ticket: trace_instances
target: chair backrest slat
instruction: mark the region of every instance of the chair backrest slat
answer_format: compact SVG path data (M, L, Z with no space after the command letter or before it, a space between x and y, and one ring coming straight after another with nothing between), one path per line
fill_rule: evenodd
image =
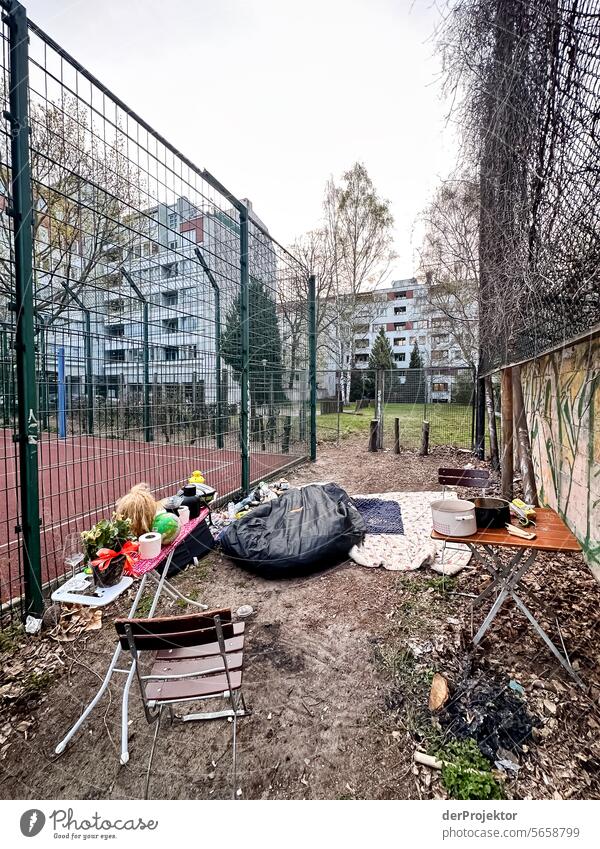
M226 610L186 616L163 617L155 619L119 619L114 622L121 646L126 649L130 647L126 631L129 627L136 649L140 651L153 650L154 651L214 643L218 641L217 632L213 616L220 615L224 639L231 639L234 635L234 628L231 619L231 610Z
M476 469L440 468L438 471L438 482L446 486L484 487L489 483L490 476L488 470Z

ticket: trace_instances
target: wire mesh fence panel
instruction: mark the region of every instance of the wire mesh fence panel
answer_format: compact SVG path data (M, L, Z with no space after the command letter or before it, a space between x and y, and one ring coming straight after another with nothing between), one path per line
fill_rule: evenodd
M600 109L600 55L598 51L600 0L531 0L525 4L495 0L486 4L471 2L456 4L445 20L441 41L454 87L462 92L462 107L456 118L467 148L476 152L479 184L480 337L486 370L536 357L598 327L600 323L600 228L600 139L597 128Z
M8 214L12 173L10 153L10 124L5 121L0 121L0 179L1 183L0 206L0 311L1 317L0 340L0 419L1 423L0 460L0 598L4 598L12 591L19 601L15 607L17 614L22 612L21 598L23 582L23 566L21 554L19 490L19 448L13 437L17 430L16 362L15 334L14 271L13 218ZM7 24L4 20L0 25L1 63L0 99L2 112L9 110L9 41Z
M308 418L309 393L308 364L307 294L308 274L298 261L260 230L253 226L251 217L249 231L249 294L250 330L249 349L250 422L249 429L250 459L250 477L253 482L260 480L269 469L286 466L307 455L309 445Z
M38 452L43 586L50 589L66 570L62 552L64 537L110 515L116 500L137 482L147 481L157 497L173 494L197 468L222 497L239 493L244 486L244 461L255 481L308 454L306 305L298 302L292 336L281 312L287 294L298 294L308 275L270 236L247 202L239 202L208 173L195 167L40 30L29 21L29 99L31 186L33 205L33 291L36 379L39 427ZM0 338L0 385L3 421L0 553L1 602L5 604L23 592L17 524L20 497L15 442L15 368L11 218L2 214L2 334ZM244 271L246 267L246 321L250 328L248 417L244 416L242 344ZM2 125L2 201L6 207L10 199L9 131ZM7 34L3 31L3 99L8 91ZM246 244L241 220L247 209Z
M342 405L339 372L318 372L319 400L317 414L317 437L324 442L337 442L349 437L364 437L366 447L371 422L377 415L376 391L381 388L383 412L383 448L393 449L395 437L395 419L399 420L400 447L414 450L420 447L423 421L429 421L430 446L449 446L471 450L473 446L474 378L470 368L451 368L441 369L423 368L386 370L379 373L366 369L357 369L352 375L349 405Z

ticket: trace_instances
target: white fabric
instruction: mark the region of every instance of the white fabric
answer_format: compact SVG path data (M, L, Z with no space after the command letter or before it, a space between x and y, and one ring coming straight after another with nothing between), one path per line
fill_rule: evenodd
M467 546L453 543L446 547L442 563L442 555L443 543L431 539L432 524L430 503L441 498L441 492L428 491L424 492L401 492L371 493L363 495L355 494L357 498L374 498L395 501L400 505L404 535L386 534L367 534L363 543L359 546L354 546L349 555L357 564L369 567L382 567L389 570L408 571L427 566L440 574L453 575L467 566L471 558L471 553Z

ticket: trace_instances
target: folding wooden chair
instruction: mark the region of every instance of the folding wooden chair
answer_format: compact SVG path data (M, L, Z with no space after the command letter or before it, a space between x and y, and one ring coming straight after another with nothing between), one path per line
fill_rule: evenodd
M248 714L241 689L245 624L232 622L231 609L222 609L189 615L141 619L117 619L115 624L121 647L130 650L142 698L146 718L149 724L157 722L149 760L144 794L147 799L153 759L163 711L168 708L171 722L182 721L225 719L232 722L233 736L233 799L236 794L236 780L237 758L236 746L237 718ZM212 712L202 711L176 716L173 706L187 702L202 702L219 698L229 702L229 707ZM139 661L140 652L155 651L156 655L149 674L142 674Z
M489 471L482 469L440 468L438 470L438 483L443 485L442 497L445 498L446 491L446 487L450 486L454 487L458 486L478 488L482 487L482 496L485 496L486 487L489 485L490 477ZM443 566L447 543L445 540L442 545L442 555L441 562ZM464 545L459 544L457 550L464 550Z
M446 486L457 486L477 488L482 487L482 496L485 496L485 489L489 485L490 475L488 470L482 469L438 468L438 482L443 485L443 497L445 497Z

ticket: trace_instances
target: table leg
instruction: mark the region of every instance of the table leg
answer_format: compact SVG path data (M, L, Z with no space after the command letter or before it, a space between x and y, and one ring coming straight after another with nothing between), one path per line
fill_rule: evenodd
M162 582L161 592L162 590L174 600L180 599L191 605L195 606L202 610L207 610L208 606L202 603L193 600L184 595L172 584L165 578ZM156 574L149 573L153 581L160 583L161 579L160 580Z
M87 706L80 717L67 733L55 749L55 754L61 754L65 749L68 743L83 724L100 700L105 692L109 684L113 674L118 660L122 650L119 643L116 648L110 663L105 677L99 689L93 699ZM140 585L129 613L129 617L133 616L136 610L144 588L145 581L143 578Z
M479 643L488 629L503 603L509 595L513 595L513 589L518 583L534 561L536 554L536 550L530 550L528 555L524 563L520 565L519 564L527 549L521 549L511 560L509 564L505 567L500 562L499 557L496 557L497 571L503 575L493 582L493 586L501 583L502 587L498 596L473 639L475 646ZM487 588L485 592L491 588ZM515 567L518 567L515 572Z
M535 630L561 664L580 686L583 686L583 682L577 674L569 662L555 645L528 609L524 603L516 593L512 592L511 595L517 605L527 618Z

